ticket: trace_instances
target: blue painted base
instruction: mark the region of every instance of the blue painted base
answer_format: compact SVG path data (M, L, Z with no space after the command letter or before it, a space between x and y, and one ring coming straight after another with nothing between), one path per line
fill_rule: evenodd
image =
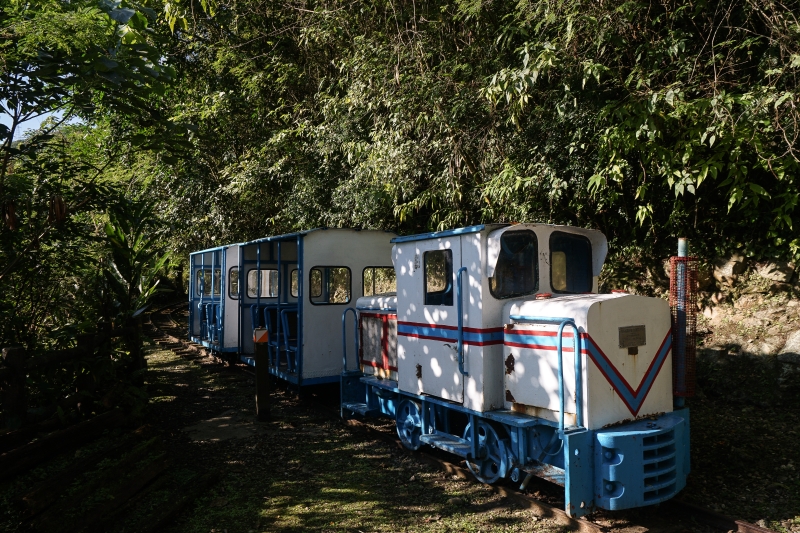
M270 367L270 374L275 376L289 383L301 386L308 386L341 382L340 381L340 376L337 375L312 378L307 378L300 380L296 373L289 373ZM254 356L245 355L240 355L239 358L242 362L255 368L256 364Z
M557 424L540 418L504 410L480 413L441 399L400 392L395 381L377 379L355 371L341 375L342 417L373 416L396 417L402 441L412 445L427 444L465 458L477 478L491 482L511 474L512 479L521 479L528 474L542 477L563 486L565 491L565 510L573 517L583 516L597 509L620 510L656 504L671 498L684 488L689 470L689 411L685 409L605 429L567 428L560 436ZM419 417L408 417L418 409ZM417 428L409 427L409 423L418 424Z

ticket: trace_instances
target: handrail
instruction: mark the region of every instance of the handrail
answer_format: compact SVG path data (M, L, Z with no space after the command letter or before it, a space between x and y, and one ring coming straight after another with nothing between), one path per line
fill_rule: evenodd
M281 309L280 314L281 328L283 332L283 339L286 351L287 361L287 366L290 372L295 369L296 365L291 363L291 358L289 342L289 330L288 325L287 312L291 312L291 309ZM277 349L280 350L280 345Z
M461 267L457 272L456 288L458 329L457 344L458 367L461 374L465 376L469 376L468 372L464 370L464 363L463 348L464 344L463 323L463 296L461 288L462 286L462 273L468 270L467 267Z
M342 314L342 328L343 358L343 373L347 371L347 360L346 337L346 321L347 313L351 311L353 312L354 320L354 344L356 357L358 357L359 348L358 329L358 317L356 309L352 307L347 307ZM358 359L356 367L358 368Z
M296 314L297 310L296 307L291 307L287 308L280 309L281 327L282 325L284 343L287 349L289 349L289 345L288 342L290 338L290 332L288 324L288 313L295 312Z
M271 326L271 313L269 307L264 307L264 318L265 328L267 331L267 337L268 353L270 364L276 368L279 368L280 364L280 348L277 342L278 339L277 332L273 332ZM273 334L275 337L275 355L274 360L272 354L272 344Z
M560 410L559 415L559 433L563 436L565 426L564 421L565 400L564 395L564 382L562 356L563 358L563 331L566 326L572 326L574 333L574 359L576 406L576 423L578 427L583 427L582 390L581 361L581 339L580 332L573 318L565 317L549 317L518 315L511 315L509 319L520 322L558 323L557 348Z
M259 305L257 304L250 305L251 323L251 329L254 329L258 327L260 322L258 315Z

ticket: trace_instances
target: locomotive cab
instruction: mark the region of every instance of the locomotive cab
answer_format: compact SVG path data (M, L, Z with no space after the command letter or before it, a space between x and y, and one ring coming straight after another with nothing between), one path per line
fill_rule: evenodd
M564 486L567 512L578 517L598 508L621 509L663 502L683 488L688 471L688 410L673 411L670 309L664 300L625 294L597 295L597 280L607 252L607 241L599 231L541 224L512 225L484 225L394 239L393 261L397 279L397 297L360 299L355 312L358 369L345 357L342 373L342 416L394 416L401 442L411 450L427 444L464 457L477 479L489 483L508 477L525 485L534 474ZM350 338L343 321L343 338Z
M521 224L512 226L490 225L428 235L395 238L394 258L398 288L398 370L400 390L442 398L479 412L504 408L506 395L503 385L503 307L506 302L547 293L563 295L596 291L597 280L607 249L605 237L597 231L540 224Z

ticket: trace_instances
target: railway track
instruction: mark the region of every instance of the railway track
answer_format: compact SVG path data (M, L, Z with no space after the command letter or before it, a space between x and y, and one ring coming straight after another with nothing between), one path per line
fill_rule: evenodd
M604 518L626 515L627 511L601 512L592 519L570 517L559 507L503 484L489 486L496 493L519 507L532 510L535 514L582 533L607 533L615 531L633 531L630 524L641 522L642 509L629 513L638 514L634 520L628 520L628 526L623 528L606 525ZM182 303L165 307L151 314L150 336L162 347L172 350L175 354L189 358L200 358L228 365L234 371L241 371L253 375L254 371L246 365L228 362L216 357L207 349L195 343L185 340L186 326L174 319L172 314L186 305ZM771 530L748 522L729 517L687 502L676 499L647 510L649 519L662 524L676 523L676 517L692 520L710 530L741 533L776 533ZM437 450L412 452L404 448L393 431L381 430L363 421L349 420L344 423L354 431L364 432L397 448L418 460L459 478L478 482L469 470L444 458ZM331 408L330 398L312 398L316 405L338 418L338 410ZM660 525L643 525L638 531L655 531L661 529ZM550 484L542 480L539 486L545 494ZM678 528L673 531L692 531Z

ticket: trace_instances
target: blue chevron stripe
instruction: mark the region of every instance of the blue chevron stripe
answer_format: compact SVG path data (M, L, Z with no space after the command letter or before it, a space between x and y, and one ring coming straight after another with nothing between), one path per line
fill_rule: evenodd
M632 414L636 416L641 408L671 349L672 335L668 332L638 387L634 390L588 334L582 333L583 344L582 353L588 355ZM552 332L538 331L529 333L525 332L506 332L504 336L504 345L511 347L518 347L528 349L557 350L557 337ZM566 334L562 347L562 352L573 353L573 343L571 334Z

